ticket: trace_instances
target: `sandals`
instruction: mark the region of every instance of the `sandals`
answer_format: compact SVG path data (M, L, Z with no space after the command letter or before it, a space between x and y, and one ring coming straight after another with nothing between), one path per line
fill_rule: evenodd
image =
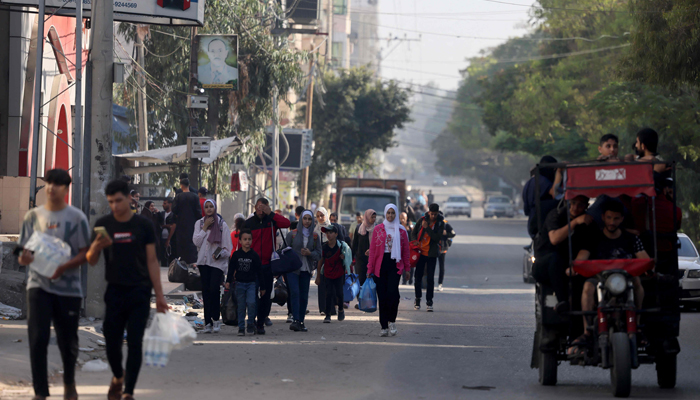
M592 338L588 335L584 333L572 342L571 346L567 350L567 355L569 359L581 357L585 355L587 351L590 346L591 340Z
M109 392L108 390L107 399L110 400L122 400L124 378L118 379L113 377L110 383Z

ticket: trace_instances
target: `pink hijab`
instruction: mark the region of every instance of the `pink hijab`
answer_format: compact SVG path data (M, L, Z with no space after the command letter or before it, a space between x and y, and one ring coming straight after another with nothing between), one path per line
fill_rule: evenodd
M368 232L372 232L373 229L375 225L369 226L368 223L369 219L371 219L372 215L376 214L377 213L373 209L369 209L365 211L363 221L358 230L359 234L364 236L368 234Z

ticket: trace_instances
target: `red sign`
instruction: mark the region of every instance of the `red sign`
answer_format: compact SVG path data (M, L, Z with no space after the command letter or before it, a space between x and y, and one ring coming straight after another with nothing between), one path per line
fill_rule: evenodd
M239 191L248 191L248 182L247 175L245 171L236 171L232 173L231 179L230 190L234 192Z
M640 194L645 194L649 196L655 196L653 173L653 164L647 163L611 164L602 163L593 165L577 166L570 166L566 168L567 179L566 184L566 199L572 199L577 196L582 195L591 198L597 197L604 194L613 197L623 195L636 196Z

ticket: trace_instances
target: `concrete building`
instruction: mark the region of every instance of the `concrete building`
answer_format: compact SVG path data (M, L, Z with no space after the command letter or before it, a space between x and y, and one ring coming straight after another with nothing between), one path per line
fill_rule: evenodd
M332 4L332 34L330 40L331 67L334 69L346 69L350 67L350 56L352 52L352 45L350 41L351 33L351 0L331 0Z
M350 40L352 51L350 57L350 67L366 66L373 71L377 77L380 72L380 50L378 34L378 0L352 0L351 19L351 29Z

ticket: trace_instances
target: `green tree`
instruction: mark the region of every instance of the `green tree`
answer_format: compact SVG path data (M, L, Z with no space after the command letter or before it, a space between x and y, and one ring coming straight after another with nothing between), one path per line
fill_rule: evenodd
M315 147L309 172L308 188L310 197L319 197L323 188L324 179L333 171L340 176L372 168L371 152L377 149L385 151L394 145L394 130L401 128L409 121L410 110L408 106L409 93L393 81L383 82L373 77L373 73L364 67L342 71L338 74L327 72L323 74L323 84L326 90L321 96L314 96L313 111L313 124ZM298 114L302 122L307 107L301 106Z
M235 135L245 141L248 152L230 156L202 170L202 179L210 189L225 187L224 178L230 174L229 165L232 157L237 156L250 163L256 154L252 149L260 148L264 143L264 128L272 119L272 96L274 84L278 89L280 101L286 101L288 94L299 89L303 76L301 64L307 59L307 55L284 46L285 40L271 35L270 30L277 25L277 17L281 12L276 3L272 5L256 0L208 0L203 27L199 30L199 34L238 34L239 87L237 91L212 90L208 92L210 108L206 113L195 113L200 131L219 139ZM151 29L151 33L144 41L147 50L145 72L148 78L147 86L149 121L149 142L152 149L185 144L189 131L189 111L186 106L189 85L190 45L190 28L164 26ZM122 22L119 29L130 40L134 40L137 26ZM179 172L155 175L163 184L172 187ZM144 73L136 67L126 84L129 90L138 90L135 73ZM231 194L226 190L217 190L221 194ZM133 103L124 105L133 107Z

